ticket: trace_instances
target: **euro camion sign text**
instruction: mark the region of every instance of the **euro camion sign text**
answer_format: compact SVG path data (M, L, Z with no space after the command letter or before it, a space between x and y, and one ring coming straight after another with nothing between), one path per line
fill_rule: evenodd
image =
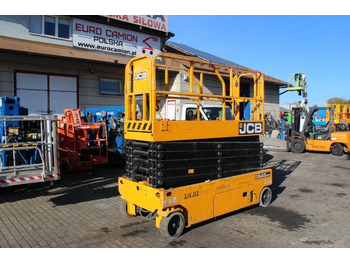
M73 45L76 47L87 49L126 55L129 56L137 56L145 54L152 55L160 53L161 45L161 41L159 37L152 36L145 34L124 29L78 19L73 19Z

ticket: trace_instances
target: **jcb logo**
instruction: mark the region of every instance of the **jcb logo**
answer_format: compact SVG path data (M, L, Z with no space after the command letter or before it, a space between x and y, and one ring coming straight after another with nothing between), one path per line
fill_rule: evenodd
M249 134L261 134L262 132L262 123L239 123L239 133L240 135Z
M259 173L256 177L256 179L258 179L265 178L270 176L270 173L268 172L260 174Z
M142 73L137 73L135 76L135 81L138 80L146 79L147 77L147 72L140 72Z

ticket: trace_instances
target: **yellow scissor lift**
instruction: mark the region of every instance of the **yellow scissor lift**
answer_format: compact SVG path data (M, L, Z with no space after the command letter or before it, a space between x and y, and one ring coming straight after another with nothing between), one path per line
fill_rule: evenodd
M242 68L208 62L200 59L172 54L159 54L152 57L142 56L132 59L126 67L125 82L125 131L126 175L119 178L118 183L121 200L121 211L124 215L133 216L139 214L156 220L156 226L164 236L175 238L181 235L185 227L253 205L268 206L271 201L272 169L262 169L262 145L259 141L259 135L264 134L264 82L262 73L246 69L242 74ZM201 106L203 102L216 104L221 108L216 120L203 120ZM183 103L191 103L197 114L194 120L180 119L178 113ZM243 97L241 82L250 88L252 95L248 97ZM248 120L244 120L243 107L248 107L251 114Z
M333 107L334 109L334 124L336 128L337 131L349 131L350 125L350 104L327 104L327 107Z

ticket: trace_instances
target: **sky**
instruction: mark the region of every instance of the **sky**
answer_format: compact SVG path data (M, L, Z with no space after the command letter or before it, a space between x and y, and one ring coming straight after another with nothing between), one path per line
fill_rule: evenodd
M335 97L350 99L350 16L334 15L169 15L169 31L175 34L169 41L181 43L226 59L252 69L258 70L263 73L294 85L294 73L302 73L306 75L309 106L325 106L328 99ZM296 91L290 91L280 96L280 104L291 103L303 100ZM286 89L280 89L281 93Z

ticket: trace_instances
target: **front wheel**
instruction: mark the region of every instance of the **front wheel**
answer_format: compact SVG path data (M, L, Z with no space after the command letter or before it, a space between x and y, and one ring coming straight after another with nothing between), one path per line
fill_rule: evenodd
M119 209L122 216L125 217L133 217L133 215L130 215L127 210L127 206L128 204L126 200L122 199L120 199Z
M160 225L160 231L163 236L174 239L175 238L179 237L182 233L185 227L185 220L183 215L179 212L174 212L167 217L163 217L161 220Z
M344 149L343 145L339 144L340 143L336 143L332 145L331 149L331 153L336 156L342 156L344 151Z
M301 139L293 139L292 138L290 147L293 153L301 153L305 151L305 142Z
M264 187L261 192L260 195L260 201L259 205L262 207L266 207L270 205L272 198L272 192L270 188L268 187Z

